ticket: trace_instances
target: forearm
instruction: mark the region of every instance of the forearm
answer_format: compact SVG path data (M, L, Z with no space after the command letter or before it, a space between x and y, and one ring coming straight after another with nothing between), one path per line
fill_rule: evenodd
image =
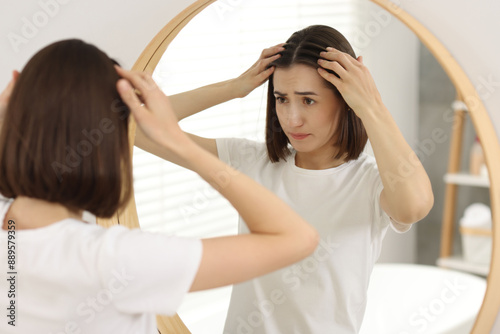
M168 98L173 109L174 113L178 121L211 107L235 98L239 96L236 88L235 79L233 79L198 88L194 90L174 95ZM134 145L161 158L184 167L179 161L160 145L149 138L138 128L136 132ZM198 144L213 154L217 155L215 140L196 136L190 135Z
M250 231L254 233L277 234L296 233L299 231L306 233L311 233L311 227L296 213L274 194L244 174L234 169L204 150L195 145L188 148L184 145L183 153L187 162L186 167L196 172L226 198L238 212L247 224Z
M170 96L169 97L172 105L175 111L175 113L179 121L185 118L195 114L211 107L238 97L241 97L234 85L234 79L233 79L205 86L189 91Z
M367 133L373 148L384 190L386 200L391 209L392 218L401 222L414 222L424 218L433 204L433 196L431 184L426 171L415 153L406 141L388 110L381 103L373 112L367 113L363 120Z
M316 230L304 220L274 194L245 175L234 170L206 152L193 150L190 157L191 168L217 189L233 206L245 221L251 233L235 236L229 236L207 239L203 239L203 255L199 270L191 287L191 291L217 287L237 283L263 275L303 259L315 250L319 241L319 236Z
M236 98L243 98L256 88L264 83L273 72L275 67L269 66L272 62L280 57L279 52L284 50L283 43L270 48L263 50L257 62L241 75L233 79L206 86L190 91L170 96L171 103L176 111L177 118L180 120L216 105L230 100Z

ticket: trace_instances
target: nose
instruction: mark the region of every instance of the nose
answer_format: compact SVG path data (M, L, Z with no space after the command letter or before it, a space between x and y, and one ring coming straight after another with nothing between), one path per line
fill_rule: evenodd
M299 127L303 125L303 119L302 114L300 109L293 105L291 105L288 111L287 116L287 121L289 126L292 127Z

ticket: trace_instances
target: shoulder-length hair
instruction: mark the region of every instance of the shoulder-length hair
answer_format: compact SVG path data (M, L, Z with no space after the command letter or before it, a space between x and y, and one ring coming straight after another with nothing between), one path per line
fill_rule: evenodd
M72 210L86 210L100 217L110 217L128 202L132 189L132 178L128 134L128 120L130 112L119 96L116 87L119 76L114 67L115 62L96 47L79 40L64 40L50 45L41 50L26 64L15 85L7 108L0 135L0 193L9 198L25 196L62 204Z
M281 56L269 65L278 68L287 68L295 64L304 64L316 69L319 67L320 52L325 51L328 46L349 54L356 59L356 56L350 44L342 34L331 27L320 25L313 25L294 33L286 42L284 51L280 52ZM337 159L342 158L346 161L357 159L365 147L368 137L361 120L352 109L348 107L341 95L334 85L325 80L325 84L343 101L345 106L339 116L339 122L335 133L337 139L334 145L338 148L338 152L333 158ZM268 82L268 90L266 120L266 142L269 159L273 162L277 162L281 159L285 159L291 153L288 146L289 141L280 124L276 112L276 100L274 94L274 85L273 81L274 75L271 75Z

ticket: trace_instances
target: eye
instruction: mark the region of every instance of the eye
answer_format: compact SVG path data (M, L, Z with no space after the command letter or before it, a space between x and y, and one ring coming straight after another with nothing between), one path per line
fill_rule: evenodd
M304 101L304 104L309 105L311 105L315 103L315 101L313 99L305 97L303 101Z
M286 102L286 99L284 97L278 96L276 97L276 101L278 104L282 104Z

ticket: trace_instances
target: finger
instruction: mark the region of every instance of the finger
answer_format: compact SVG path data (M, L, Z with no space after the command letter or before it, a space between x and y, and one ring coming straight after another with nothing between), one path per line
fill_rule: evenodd
M5 104L7 104L13 89L14 85L14 79L11 79L7 86L0 94L0 103L7 105Z
M327 61L319 58L318 63L322 68L330 70L334 72L341 78L345 78L347 70L337 61Z
M258 82L263 82L274 72L275 68L273 65L262 72L257 76L257 79L260 81Z
M13 79L11 79L7 86L5 90L5 94L6 96L10 96L14 86L15 82L15 80Z
M317 69L318 72L323 78L331 83L340 91L340 88L339 88L342 84L342 80L339 78L338 78L333 74L320 67L320 68Z
M320 52L320 56L326 59L331 60L337 59L341 52L336 49L329 47L327 47L325 51Z
M144 89L147 85L146 86L147 75L146 73L134 71L129 71L122 68L116 65L115 66L115 67L119 75L126 79L137 89L141 88L145 91L149 89Z
M260 67L262 70L267 69L270 64L277 59L281 57L281 55L279 54L277 54L273 56L262 60L261 66Z
M261 56L261 58L267 58L274 55L279 52L283 51L285 49L284 47L285 43L281 43L279 44L263 50Z
M363 56L358 56L357 60L362 64L363 64Z
M334 60L340 63L345 69L349 70L352 64L353 65L359 65L359 62L354 58L350 55L348 53L342 52L336 49L331 47L327 47L327 51L325 52L321 52L319 55L328 60Z
M263 50L261 56L262 58L266 58L275 55L275 54L284 50L284 43L280 43L282 44L279 44Z
M117 83L117 89L122 99L127 105L136 117L136 114L140 115L146 109L135 93L134 89L130 83L127 79L120 79Z
M138 95L144 96L146 99L150 93L160 89L158 87L152 78L148 73L131 71L124 70L124 69L118 66L115 66L119 75L128 80L135 88L139 90Z

